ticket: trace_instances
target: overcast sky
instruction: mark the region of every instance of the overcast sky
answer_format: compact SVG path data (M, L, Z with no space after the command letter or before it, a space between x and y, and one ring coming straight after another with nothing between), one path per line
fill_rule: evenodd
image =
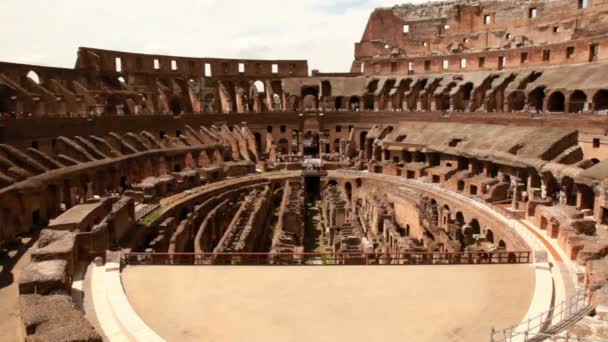
M258 59L308 59L310 69L316 68L326 72L337 71L348 71L354 55L354 43L360 40L370 14L375 7L389 7L400 2L385 0L21 0L0 0L0 61L45 65L72 68L75 63L77 48L82 46L125 51L195 57L251 58Z

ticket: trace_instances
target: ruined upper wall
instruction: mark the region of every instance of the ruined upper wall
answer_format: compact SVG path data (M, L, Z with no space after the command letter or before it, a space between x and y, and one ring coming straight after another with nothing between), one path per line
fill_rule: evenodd
M371 15L361 41L355 45L355 60L352 71L361 71L363 62L367 65L377 59L404 58L418 58L447 55L507 51L529 47L538 47L546 45L565 44L573 40L583 40L608 34L608 0L464 0L462 1L436 2L418 5L409 4L376 9ZM589 47L573 51L572 56L586 55L589 62ZM574 61L566 61L563 63L574 63Z
M79 48L76 65L76 69L90 69L102 72L135 73L180 74L191 76L243 76L263 78L292 77L308 77L308 64L306 60L259 60L237 59L201 58L182 57L159 55L153 55L106 50L87 48Z

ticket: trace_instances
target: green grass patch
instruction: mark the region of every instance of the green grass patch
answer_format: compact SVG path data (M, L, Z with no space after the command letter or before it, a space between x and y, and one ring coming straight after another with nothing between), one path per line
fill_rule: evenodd
M162 211L161 208L156 209L158 210L153 211L141 219L141 223L147 226L148 226L161 215Z

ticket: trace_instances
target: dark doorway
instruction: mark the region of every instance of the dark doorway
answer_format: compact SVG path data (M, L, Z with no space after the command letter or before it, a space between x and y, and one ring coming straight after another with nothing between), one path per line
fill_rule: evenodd
M313 158L318 158L319 156L319 134L315 132L309 131L304 135L304 139L303 143L304 147L304 154L305 156L309 156Z
M320 176L306 176L305 179L305 194L307 203L311 203L316 201L320 199L320 192L321 188L320 183Z

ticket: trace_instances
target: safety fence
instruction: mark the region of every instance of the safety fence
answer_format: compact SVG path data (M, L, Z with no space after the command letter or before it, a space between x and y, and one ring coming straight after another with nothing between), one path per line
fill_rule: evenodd
M138 221L154 211L160 207L160 203L154 203L152 204L148 204L146 205L135 213L135 220Z
M498 252L477 252L451 253L429 252L383 253L203 253L199 254L191 253L125 253L121 261L127 265L446 265L500 264L524 264L532 262L532 251L518 251L510 252L500 251Z
M580 291L575 295L554 306L549 310L516 325L502 330L496 330L492 329L491 342L514 342L543 341L549 336L553 336L579 320L593 308L589 304L590 291L586 289Z

